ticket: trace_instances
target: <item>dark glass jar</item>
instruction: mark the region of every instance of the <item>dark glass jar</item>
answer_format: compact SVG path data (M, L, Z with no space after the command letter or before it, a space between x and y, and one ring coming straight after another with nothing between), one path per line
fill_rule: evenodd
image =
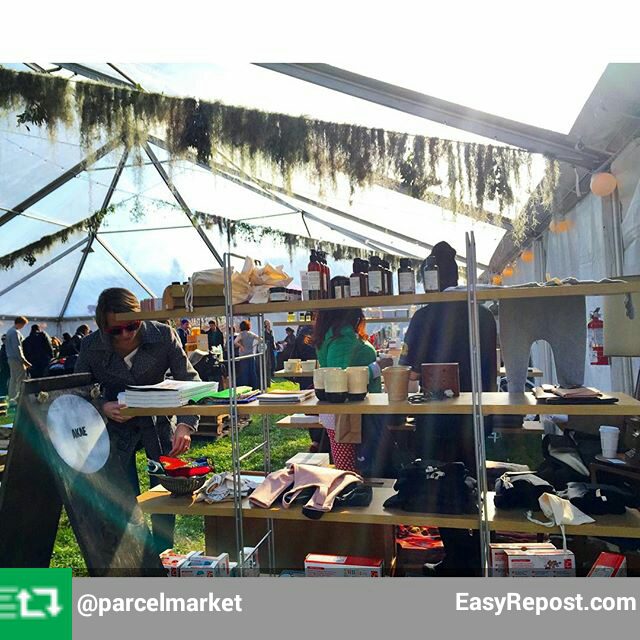
M390 263L386 260L382 260L382 264L384 272L385 280L385 295L394 295L393 277L393 273L390 267Z
M426 260L422 269L423 283L425 293L436 292L440 291L439 282L439 274L438 267L436 263L436 258L433 256L429 256Z
M350 278L345 276L335 276L331 281L331 297L335 299L341 299L350 297Z
M369 295L372 296L381 296L386 294L386 278L382 261L378 256L372 256L369 262L370 264L368 273Z

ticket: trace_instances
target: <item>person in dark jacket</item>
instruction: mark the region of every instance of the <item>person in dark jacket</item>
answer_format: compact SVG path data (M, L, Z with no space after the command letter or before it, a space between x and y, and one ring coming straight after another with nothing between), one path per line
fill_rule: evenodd
M10 375L10 371L6 349L6 335L3 334L1 338L0 355L0 398L8 395L8 386Z
M31 364L29 371L32 378L37 378L45 376L47 367L53 357L53 351L49 337L46 332L42 331L38 324L32 324L30 335L23 341L23 350L26 358Z
M276 348L275 339L272 328L271 321L267 319L264 322L264 335L266 355L267 365L267 371L269 376L273 377L275 370L275 356Z
M101 292L96 309L96 320L99 330L82 340L80 354L75 369L76 373L91 373L102 389L102 410L105 416L112 449L119 457L132 491L137 496L140 492L136 463L136 450L143 448L148 458L158 461L161 455L177 456L185 453L191 447L191 435L198 428L199 416L178 416L174 431L166 418L123 416L117 397L129 385L148 385L162 382L168 370L176 380L199 381L199 377L189 361L174 330L165 324L151 321L136 321L120 322L115 319L116 313L140 311L140 304L134 294L125 289L111 288ZM175 516L157 515L152 517L153 532L158 552L173 546ZM151 476L150 483L154 487L158 480Z
M73 336L67 341L63 342L60 349L59 357L65 357L65 372L69 373L73 372L79 355L83 339L90 334L90 329L88 325L82 323L76 330Z
M218 327L216 321L212 320L209 323L209 330L205 333L207 333L208 343L209 348L223 346L224 342L224 336L222 332Z
M180 327L177 328L177 333L179 337L182 344L183 348L185 348L187 343L187 339L191 332L191 327L190 322L188 318L182 318L181 320Z

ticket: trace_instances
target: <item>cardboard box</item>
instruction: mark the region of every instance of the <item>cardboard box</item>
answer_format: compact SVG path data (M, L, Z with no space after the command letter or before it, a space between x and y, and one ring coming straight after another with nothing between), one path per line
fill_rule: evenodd
M510 550L506 549L505 553L508 559L508 577L575 577L576 573L575 566L575 557L572 551L557 549L538 549Z
M382 559L351 556L344 556L313 554L308 554L305 559L305 575L308 577L382 577L383 573L383 563Z
M603 552L602 551L586 577L627 577L627 565L625 556L621 554Z
M317 453L301 452L296 454L288 460L286 461L285 466L289 466L293 464L301 464L324 467L330 467L330 457L328 453Z
M206 576L209 577L228 577L230 573L229 560L229 553L224 553L217 556L207 556L198 554L190 558L188 564L181 567L190 570L194 568L201 567L213 570L213 576ZM188 573L186 574L181 572L181 576L188 575Z
M496 577L504 577L508 576L508 563L506 553L507 550L517 551L519 550L523 551L529 549L556 549L555 545L549 542L545 543L524 543L490 543L490 556L489 561L490 575Z

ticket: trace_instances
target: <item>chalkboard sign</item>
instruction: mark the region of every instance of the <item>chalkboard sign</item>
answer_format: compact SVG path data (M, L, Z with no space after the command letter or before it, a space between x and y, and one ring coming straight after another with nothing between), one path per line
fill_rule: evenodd
M153 546L153 540L117 455L111 449L105 422L95 405L96 389L87 373L26 381L19 402L0 492L0 567L49 567L63 504L90 573L94 576L162 575L162 566Z

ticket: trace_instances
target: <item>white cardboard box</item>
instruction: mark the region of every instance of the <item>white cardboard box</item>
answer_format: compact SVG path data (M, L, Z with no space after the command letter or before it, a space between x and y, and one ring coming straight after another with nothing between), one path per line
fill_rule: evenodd
M575 577L575 558L572 551L558 549L527 549L523 550L506 550L508 565L509 577Z
M494 577L504 577L508 576L508 564L506 552L508 550L545 549L556 549L554 544L548 542L546 543L490 543L490 557L489 561L490 571L490 575Z
M316 453L302 452L293 456L293 457L286 461L286 466L294 464L301 464L325 467L330 467L330 457L328 453Z
M344 556L313 554L308 554L305 559L305 575L308 577L382 577L383 573L383 563L382 559L351 556Z

